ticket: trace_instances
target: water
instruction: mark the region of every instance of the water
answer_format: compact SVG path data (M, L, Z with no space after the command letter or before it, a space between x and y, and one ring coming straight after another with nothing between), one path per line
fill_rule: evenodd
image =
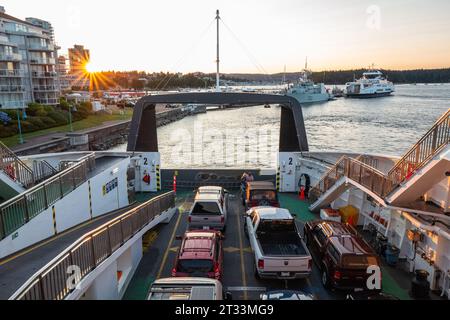
M450 84L443 85L398 85L393 96L374 99L349 99L341 98L337 100L303 107L303 111L310 151L341 151L395 155L399 156L406 152L416 141L428 131L433 124L450 106ZM158 129L158 138L163 168L184 168L267 167L272 168L276 167L276 154L279 142L280 108L273 106L269 109L260 106L247 108L215 111L186 118ZM126 146L120 146L114 150L126 150Z

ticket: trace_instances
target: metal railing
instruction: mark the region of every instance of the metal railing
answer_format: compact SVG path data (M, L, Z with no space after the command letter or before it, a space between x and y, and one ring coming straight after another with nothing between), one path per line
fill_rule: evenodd
M17 53L8 54L0 53L0 61L21 61L22 59L22 58L21 54Z
M31 65L32 64L49 64L54 65L56 61L54 58L41 58L31 57L29 61Z
M0 69L0 77L21 77L24 75L24 71L19 69Z
M48 72L35 71L31 71L31 74L33 78L53 78L57 77L57 72L52 71Z
M20 101L0 101L0 109L3 108L7 109L10 108L25 108L27 104L24 100Z
M413 175L415 171L419 169L437 153L447 145L450 143L450 108L433 126L396 164L388 173L389 178L393 181L395 185L398 185Z
M381 172L367 164L344 155L323 177L318 184L311 189L310 194L313 201L315 201L323 194L332 188L339 179L343 177L347 177L358 183L371 191L381 197L385 197L392 189L392 182Z
M50 91L58 91L58 87L53 85L47 85L49 86L41 85L33 86L33 90L36 91L41 91L45 92Z
M0 205L0 239L3 239L17 230L22 226L68 194L85 182L88 178L88 173L95 168L95 154L91 154L82 161L53 176L53 177L37 185L23 193L1 204Z
M25 86L22 86L18 84L19 85L0 85L0 91L3 92L10 92L14 93L21 92L25 92Z
M86 234L74 243L33 277L28 282L22 289L14 294L10 299L21 300L63 300L73 291L74 287L73 283L68 279L71 275L68 271L68 266L75 266L79 267L80 273L77 283L85 277L130 239L163 212L175 207L175 192L170 192L156 197L112 220L100 227Z
M21 184L23 187L28 188L34 185L35 181L32 169L30 168L22 161L19 158L16 154L0 141L0 170L2 171L10 178L14 181Z
M28 48L34 50L50 51L54 51L55 49L54 45L50 44L43 45L39 43L28 43Z
M44 160L33 161L33 172L35 177L35 181L40 182L45 180L57 174L59 170L57 170L46 161Z

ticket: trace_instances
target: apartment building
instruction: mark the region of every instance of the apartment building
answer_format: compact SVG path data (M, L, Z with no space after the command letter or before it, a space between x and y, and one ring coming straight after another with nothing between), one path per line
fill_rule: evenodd
M36 18L27 18L23 20L6 14L5 9L0 6L0 109L26 108L29 102L34 102L49 105L57 105L60 93L57 69L57 48L54 42L53 28L50 23Z

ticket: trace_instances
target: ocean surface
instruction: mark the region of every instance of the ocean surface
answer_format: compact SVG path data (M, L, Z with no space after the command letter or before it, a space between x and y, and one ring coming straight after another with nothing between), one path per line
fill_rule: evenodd
M343 98L319 104L303 106L303 112L310 150L315 151L341 151L395 155L400 156L428 131L433 124L450 106L450 84L436 85L397 85L395 94L389 97L370 99L349 99ZM186 118L158 129L158 138L163 168L242 168L246 167L275 168L279 141L280 114L281 109L275 105L270 108L254 107L213 111ZM113 150L126 150L126 145L120 145Z

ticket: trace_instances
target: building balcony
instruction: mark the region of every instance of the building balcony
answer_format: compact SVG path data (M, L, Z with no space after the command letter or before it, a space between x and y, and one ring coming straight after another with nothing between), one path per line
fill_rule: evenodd
M55 60L54 58L30 58L30 64L45 65L54 65L56 61Z
M22 60L22 56L18 53L8 54L0 53L0 61L20 61Z
M31 76L34 78L54 78L58 76L57 72L45 72L31 71Z
M25 92L25 87L20 85L0 85L0 93L21 93Z
M59 91L59 88L57 86L49 85L40 85L38 86L34 85L33 88L34 91L39 92L55 92Z
M26 108L27 104L25 101L21 100L19 101L0 101L0 109L13 109L22 108Z
M55 98L48 98L50 99L42 98L35 98L35 102L40 104L47 105L55 105L59 104L59 100Z
M24 71L22 70L14 70L4 69L0 69L0 77L8 77L6 78L13 77L23 77L24 73Z
M41 44L35 43L30 43L28 44L28 48L29 50L44 51L55 51L55 46L52 44L47 45L43 46Z

